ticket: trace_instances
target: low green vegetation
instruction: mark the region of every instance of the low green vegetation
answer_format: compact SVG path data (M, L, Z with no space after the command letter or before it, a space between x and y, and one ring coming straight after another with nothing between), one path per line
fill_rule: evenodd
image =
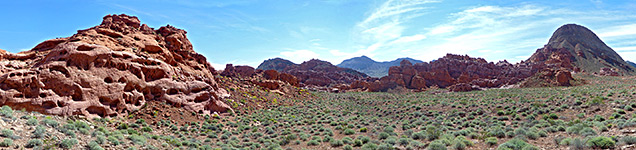
M20 124L23 128L3 128L0 132L0 147L8 149L18 148L49 149L89 149L93 150L114 149L221 149L395 149L430 149L434 150L453 149L459 150L468 149L529 150L542 148L573 149L607 149L636 144L636 137L619 134L636 129L635 93L633 87L636 81L617 78L585 77L594 84L572 87L526 88L522 89L494 89L482 91L451 93L436 89L415 93L381 93L363 92L335 93L313 92L313 99L277 99L278 103L284 104L288 101L299 102L291 105L273 105L253 111L237 110L233 116L224 115L218 116L199 114L202 119L198 121L184 122L177 119L158 119L154 118L136 119L134 115L123 118L102 118L92 119L66 118L16 110L4 106L0 108L0 117L7 123Z

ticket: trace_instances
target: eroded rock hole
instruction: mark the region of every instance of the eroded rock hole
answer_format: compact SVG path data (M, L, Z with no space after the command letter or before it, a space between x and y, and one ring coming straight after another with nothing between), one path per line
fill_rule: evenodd
M91 106L85 109L91 114L96 114L103 117L103 115L104 117L106 113L106 109L101 107L93 106Z
M46 101L42 103L42 107L45 109L51 109L57 107L56 103L52 101Z
M169 95L173 95L178 94L178 90L176 89L169 89L168 92Z
M118 79L118 82L122 83L126 83L128 81L123 77L122 77Z
M110 77L106 77L105 79L104 77L104 82L108 83L112 83L113 81L114 80Z
M49 69L50 72L55 72L53 71L59 72L63 74L64 74L64 76L68 78L70 75L67 69L61 66L54 66L50 68Z
M87 45L81 45L77 47L77 50L80 51L90 51L94 49L95 48Z
M47 96L45 93L41 93L40 92L39 97L44 98L48 97Z

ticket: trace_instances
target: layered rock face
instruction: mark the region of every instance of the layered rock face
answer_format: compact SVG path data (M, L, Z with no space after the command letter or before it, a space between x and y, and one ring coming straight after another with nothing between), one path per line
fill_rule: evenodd
M295 76L300 84L299 86L313 86L326 87L333 86L341 84L350 84L356 81L361 80L365 81L369 78L366 74L347 68L341 68L334 65L328 62L316 59L314 59L304 62L301 64L294 64L287 60L277 58L273 59L267 60L260 64L258 68L269 68L280 72L289 74Z
M214 78L215 70L207 61L205 57L195 52L186 36L186 31L167 25L156 30L140 23L138 17L123 15L105 15L101 24L91 28L79 31L71 37L54 39L45 41L28 51L21 52L16 54L4 52L0 53L0 104L12 106L17 109L25 108L26 110L58 115L116 116L140 109L148 101L161 101L196 112L202 113L223 112L232 110L220 100L224 97L229 96L225 90L219 87Z

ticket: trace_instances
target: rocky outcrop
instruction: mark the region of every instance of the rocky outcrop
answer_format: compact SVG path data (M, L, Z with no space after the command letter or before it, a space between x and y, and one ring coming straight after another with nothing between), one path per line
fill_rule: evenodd
M598 73L598 75L603 76L620 76L620 73L616 71L617 70L611 68L603 67Z
M293 85L295 81L298 86L304 87L308 86L317 87L330 87L342 84L350 84L356 81L367 81L369 77L365 74L348 68L342 68L335 66L328 62L320 60L314 59L298 64L294 64L287 60L279 58L266 60L261 65L260 63L259 68L271 68L271 70L276 70L281 73L278 78Z
M412 64L408 61L402 61L399 66L394 66L389 69L389 75L381 78L379 80L369 83L368 91L385 91L391 88L400 87L404 87L409 89L422 90L431 86L435 86L444 88L458 84L462 84L455 87L456 91L474 90L473 86L484 88L500 87L506 85L512 85L532 75L532 71L531 67L522 65L512 65L504 61L496 64L491 62L488 62L482 58L474 58L467 56L450 54L429 63L422 63Z
M204 56L195 52L186 36L186 31L168 25L155 30L140 22L138 17L123 15L105 15L101 24L95 27L79 31L71 37L48 40L39 44L31 50L22 52L16 54L4 52L0 58L0 72L0 104L7 105L20 109L58 115L117 116L140 109L147 101L160 101L198 113L207 113L231 111L230 107L222 102L223 98L229 96L225 90L219 87L214 78L214 68L209 64Z
M234 66L231 64L226 64L226 66L224 70L221 74L221 75L226 76L237 77L241 77L245 78L250 77L256 74L255 70L253 67L247 66Z

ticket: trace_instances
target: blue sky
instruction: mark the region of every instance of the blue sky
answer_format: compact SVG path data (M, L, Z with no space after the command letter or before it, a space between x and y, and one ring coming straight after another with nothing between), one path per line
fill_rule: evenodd
M489 61L507 60L513 62L526 59L538 48L546 44L552 33L562 24L575 23L589 27L626 60L636 61L636 0L613 1L595 0L548 0L544 1L494 0L475 1L471 0L315 0L308 1L294 0L278 0L258 1L254 0L202 1L187 0L129 1L72 0L64 1L5 1L0 12L0 48L13 52L26 51L45 39L70 36L78 30L87 28L100 24L102 17L108 14L126 14L138 16L142 22L154 28L169 24L186 30L196 52L203 53L218 70L227 63L256 66L267 58L281 57L299 63L314 58L326 60L336 65L345 59L365 55L379 61L393 60L402 56L428 61L441 57L447 53L462 54L485 58Z

